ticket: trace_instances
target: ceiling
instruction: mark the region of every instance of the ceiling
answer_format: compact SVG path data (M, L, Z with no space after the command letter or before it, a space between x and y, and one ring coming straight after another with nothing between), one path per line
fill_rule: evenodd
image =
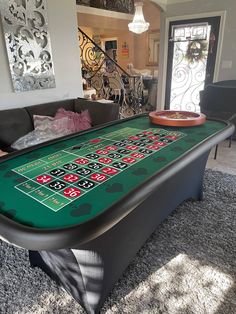
M180 3L194 1L192 0L150 0L153 2L157 4L164 10L166 10L166 6L171 4Z

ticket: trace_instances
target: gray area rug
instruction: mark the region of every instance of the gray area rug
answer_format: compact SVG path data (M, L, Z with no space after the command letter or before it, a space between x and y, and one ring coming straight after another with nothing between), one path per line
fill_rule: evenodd
M208 314L232 314L236 312L236 176L214 171L207 170L205 175L204 200L200 202L186 201L175 210L156 231L141 249L113 290L103 307L102 312L107 314L118 313L138 313L147 314L152 313L183 314L187 313ZM76 313L80 314L84 313L80 305L61 289L39 269L29 267L27 251L1 242L0 247L0 313L8 314L43 313Z

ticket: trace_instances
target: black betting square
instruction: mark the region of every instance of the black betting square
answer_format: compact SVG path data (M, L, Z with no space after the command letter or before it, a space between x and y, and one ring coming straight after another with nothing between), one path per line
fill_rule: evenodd
M112 164L113 167L119 169L125 169L128 165L126 163L122 162L116 162Z
M145 149L140 149L139 152L145 154L152 154L153 152L151 150Z
M89 180L85 179L81 180L76 184L79 186L79 187L83 189L88 190L92 189L96 184L93 182Z
M52 181L52 182L48 184L48 186L50 189L58 191L66 187L66 184L63 182L58 180L56 181Z
M166 138L162 138L158 141L166 143L170 143L173 141L170 139Z
M50 172L51 175L59 177L60 176L64 175L66 172L65 170L61 169L54 169L51 171Z
M72 163L67 163L69 164L66 164L62 167L65 168L67 170L74 170L78 168L78 166L77 165Z
M135 135L141 138L146 137L146 135L145 135L141 133L142 134L140 134Z
M85 168L78 168L80 169L76 170L76 173L83 176L86 176L92 173L92 170Z
M107 156L111 158L118 159L122 157L123 156L117 153L111 153Z
M129 144L129 143L133 143L133 141L132 140L124 139L119 141L122 143Z
M114 143L115 146L124 147L128 144L124 142L119 141L121 142L118 142Z
M87 166L92 169L95 170L100 169L104 166L102 164L96 163L89 163Z
M146 144L142 142L136 142L135 145L141 147L145 147Z
M128 154L131 152L128 150L124 149L120 149L116 151L120 154Z
M90 154L88 154L87 153L86 158L91 159L95 159L99 158L99 155L92 153Z
M152 143L152 140L146 138L144 139L139 140L143 143Z

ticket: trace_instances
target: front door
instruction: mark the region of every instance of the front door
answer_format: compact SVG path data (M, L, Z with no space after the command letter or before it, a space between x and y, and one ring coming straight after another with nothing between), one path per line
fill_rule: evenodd
M220 16L212 17L190 20L174 21L170 23L169 32L168 57L167 68L166 96L165 99L165 109L178 110L183 110L199 112L200 111L199 102L200 101L199 92L204 89L204 86L213 82L216 56L218 41L220 22Z

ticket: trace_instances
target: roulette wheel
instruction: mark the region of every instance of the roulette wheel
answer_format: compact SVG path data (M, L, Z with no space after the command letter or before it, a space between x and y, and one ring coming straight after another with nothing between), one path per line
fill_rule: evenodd
M162 110L164 111L154 111L149 113L149 118L151 122L151 123L160 125L171 126L176 126L183 127L194 126L203 124L206 120L206 116L204 114L195 112L185 111L164 110Z

